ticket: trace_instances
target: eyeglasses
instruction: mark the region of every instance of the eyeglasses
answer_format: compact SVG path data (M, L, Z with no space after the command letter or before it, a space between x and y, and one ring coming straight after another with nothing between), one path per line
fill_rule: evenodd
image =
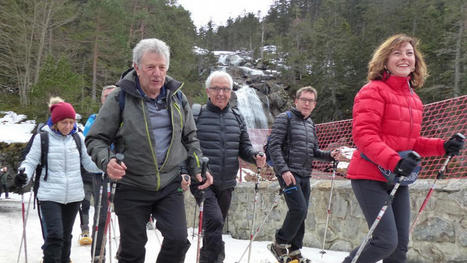
M314 103L317 101L314 99L300 98L299 99L300 101L304 103L311 103L309 104Z
M213 87L208 88L216 93L220 93L222 91L225 93L229 92L232 90L230 89L231 88Z

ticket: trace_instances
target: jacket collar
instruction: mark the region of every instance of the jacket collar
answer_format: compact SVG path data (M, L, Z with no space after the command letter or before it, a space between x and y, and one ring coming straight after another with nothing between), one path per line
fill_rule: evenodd
M311 113L307 118L304 118L304 116L299 110L294 107L293 106L290 110L290 111L301 119L307 120L308 119L311 117Z
M208 110L213 112L220 113L224 113L228 111L230 107L230 103L228 103L226 107L223 109L221 109L217 106L212 103L208 97L208 100L206 106Z
M64 136L63 135L60 131L57 131L59 130L53 128L53 124L50 116L49 119L47 121L47 126L49 127L50 131L58 135ZM68 135L71 135L77 132L78 132L78 128L76 122L75 123L73 128Z
M396 76L389 74L385 72L383 77L383 81L389 86L394 89L399 90L407 90L407 87L411 87L409 85L411 78L411 76L403 77Z

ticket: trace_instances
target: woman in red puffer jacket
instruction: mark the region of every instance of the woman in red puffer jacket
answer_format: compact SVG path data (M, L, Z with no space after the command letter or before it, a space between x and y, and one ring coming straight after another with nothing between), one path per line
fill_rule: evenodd
M346 176L351 179L352 188L369 226L373 223L388 197L394 185L384 177L378 167L392 171L398 176L409 176L417 165L417 161L409 156L401 157L397 152L408 151L414 151L423 156L440 156L446 153L453 153L460 150L463 144L453 139L446 141L437 138L433 139L420 136L423 110L423 104L414 89L421 88L427 75L427 69L421 53L417 49L417 40L404 34L399 34L390 37L377 48L369 64L368 83L362 87L354 99L353 116L353 139L358 149L354 152ZM405 262L408 248L409 234L410 207L409 190L407 185L401 185L395 194L392 204L388 208L359 257L357 262L376 262L383 259L385 263L390 262ZM357 246L343 262L351 262L357 251Z

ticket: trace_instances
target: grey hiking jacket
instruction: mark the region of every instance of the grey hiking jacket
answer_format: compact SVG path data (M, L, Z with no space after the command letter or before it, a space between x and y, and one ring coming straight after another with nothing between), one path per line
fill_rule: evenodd
M117 88L111 93L100 110L98 115L86 138L86 145L89 153L98 166L105 171L109 160L115 157L115 153L123 153L125 157L124 162L127 167L126 174L118 183L152 191L157 191L163 188L180 175L180 166L189 157L194 159L191 167L196 173L200 172L200 159L202 155L196 133L196 128L191 109L186 97L182 93L182 102L176 94L180 90L183 84L167 76L164 84L167 94L168 110L172 127L171 140L162 165L159 166L154 147L156 141L153 137L153 133L146 103L147 97L143 97L137 90L136 81L136 73L133 68L117 84ZM125 94L123 108L121 104L122 97L120 94L123 90ZM111 150L110 144L114 144L115 149Z

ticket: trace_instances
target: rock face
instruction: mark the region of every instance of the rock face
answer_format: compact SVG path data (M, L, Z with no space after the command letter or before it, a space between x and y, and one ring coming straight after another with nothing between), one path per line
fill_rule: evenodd
M438 181L432 196L420 217L409 243L408 262L431 262L435 263L444 262L467 262L467 209L465 205L467 201L467 179L450 179ZM331 210L332 212L327 233L325 248L334 250L349 251L359 245L368 231L368 227L353 193L348 180L335 180L333 203ZM304 240L304 246L321 248L326 219L330 185L330 180L312 180L310 205L305 225L306 230ZM278 182L261 182L259 192L259 200L257 204L256 224L261 224L270 211L261 231L255 240L273 240L276 229L280 228L285 216L287 209L285 202L281 196L277 207L270 212L275 197L279 191ZM238 184L234 192L227 225L223 229L229 231L234 238L249 239L250 228L254 198L254 183L247 182ZM411 186L411 221L415 217L432 184L433 180L419 180ZM194 199L190 193L185 193L185 203L188 226L192 226L193 220Z

